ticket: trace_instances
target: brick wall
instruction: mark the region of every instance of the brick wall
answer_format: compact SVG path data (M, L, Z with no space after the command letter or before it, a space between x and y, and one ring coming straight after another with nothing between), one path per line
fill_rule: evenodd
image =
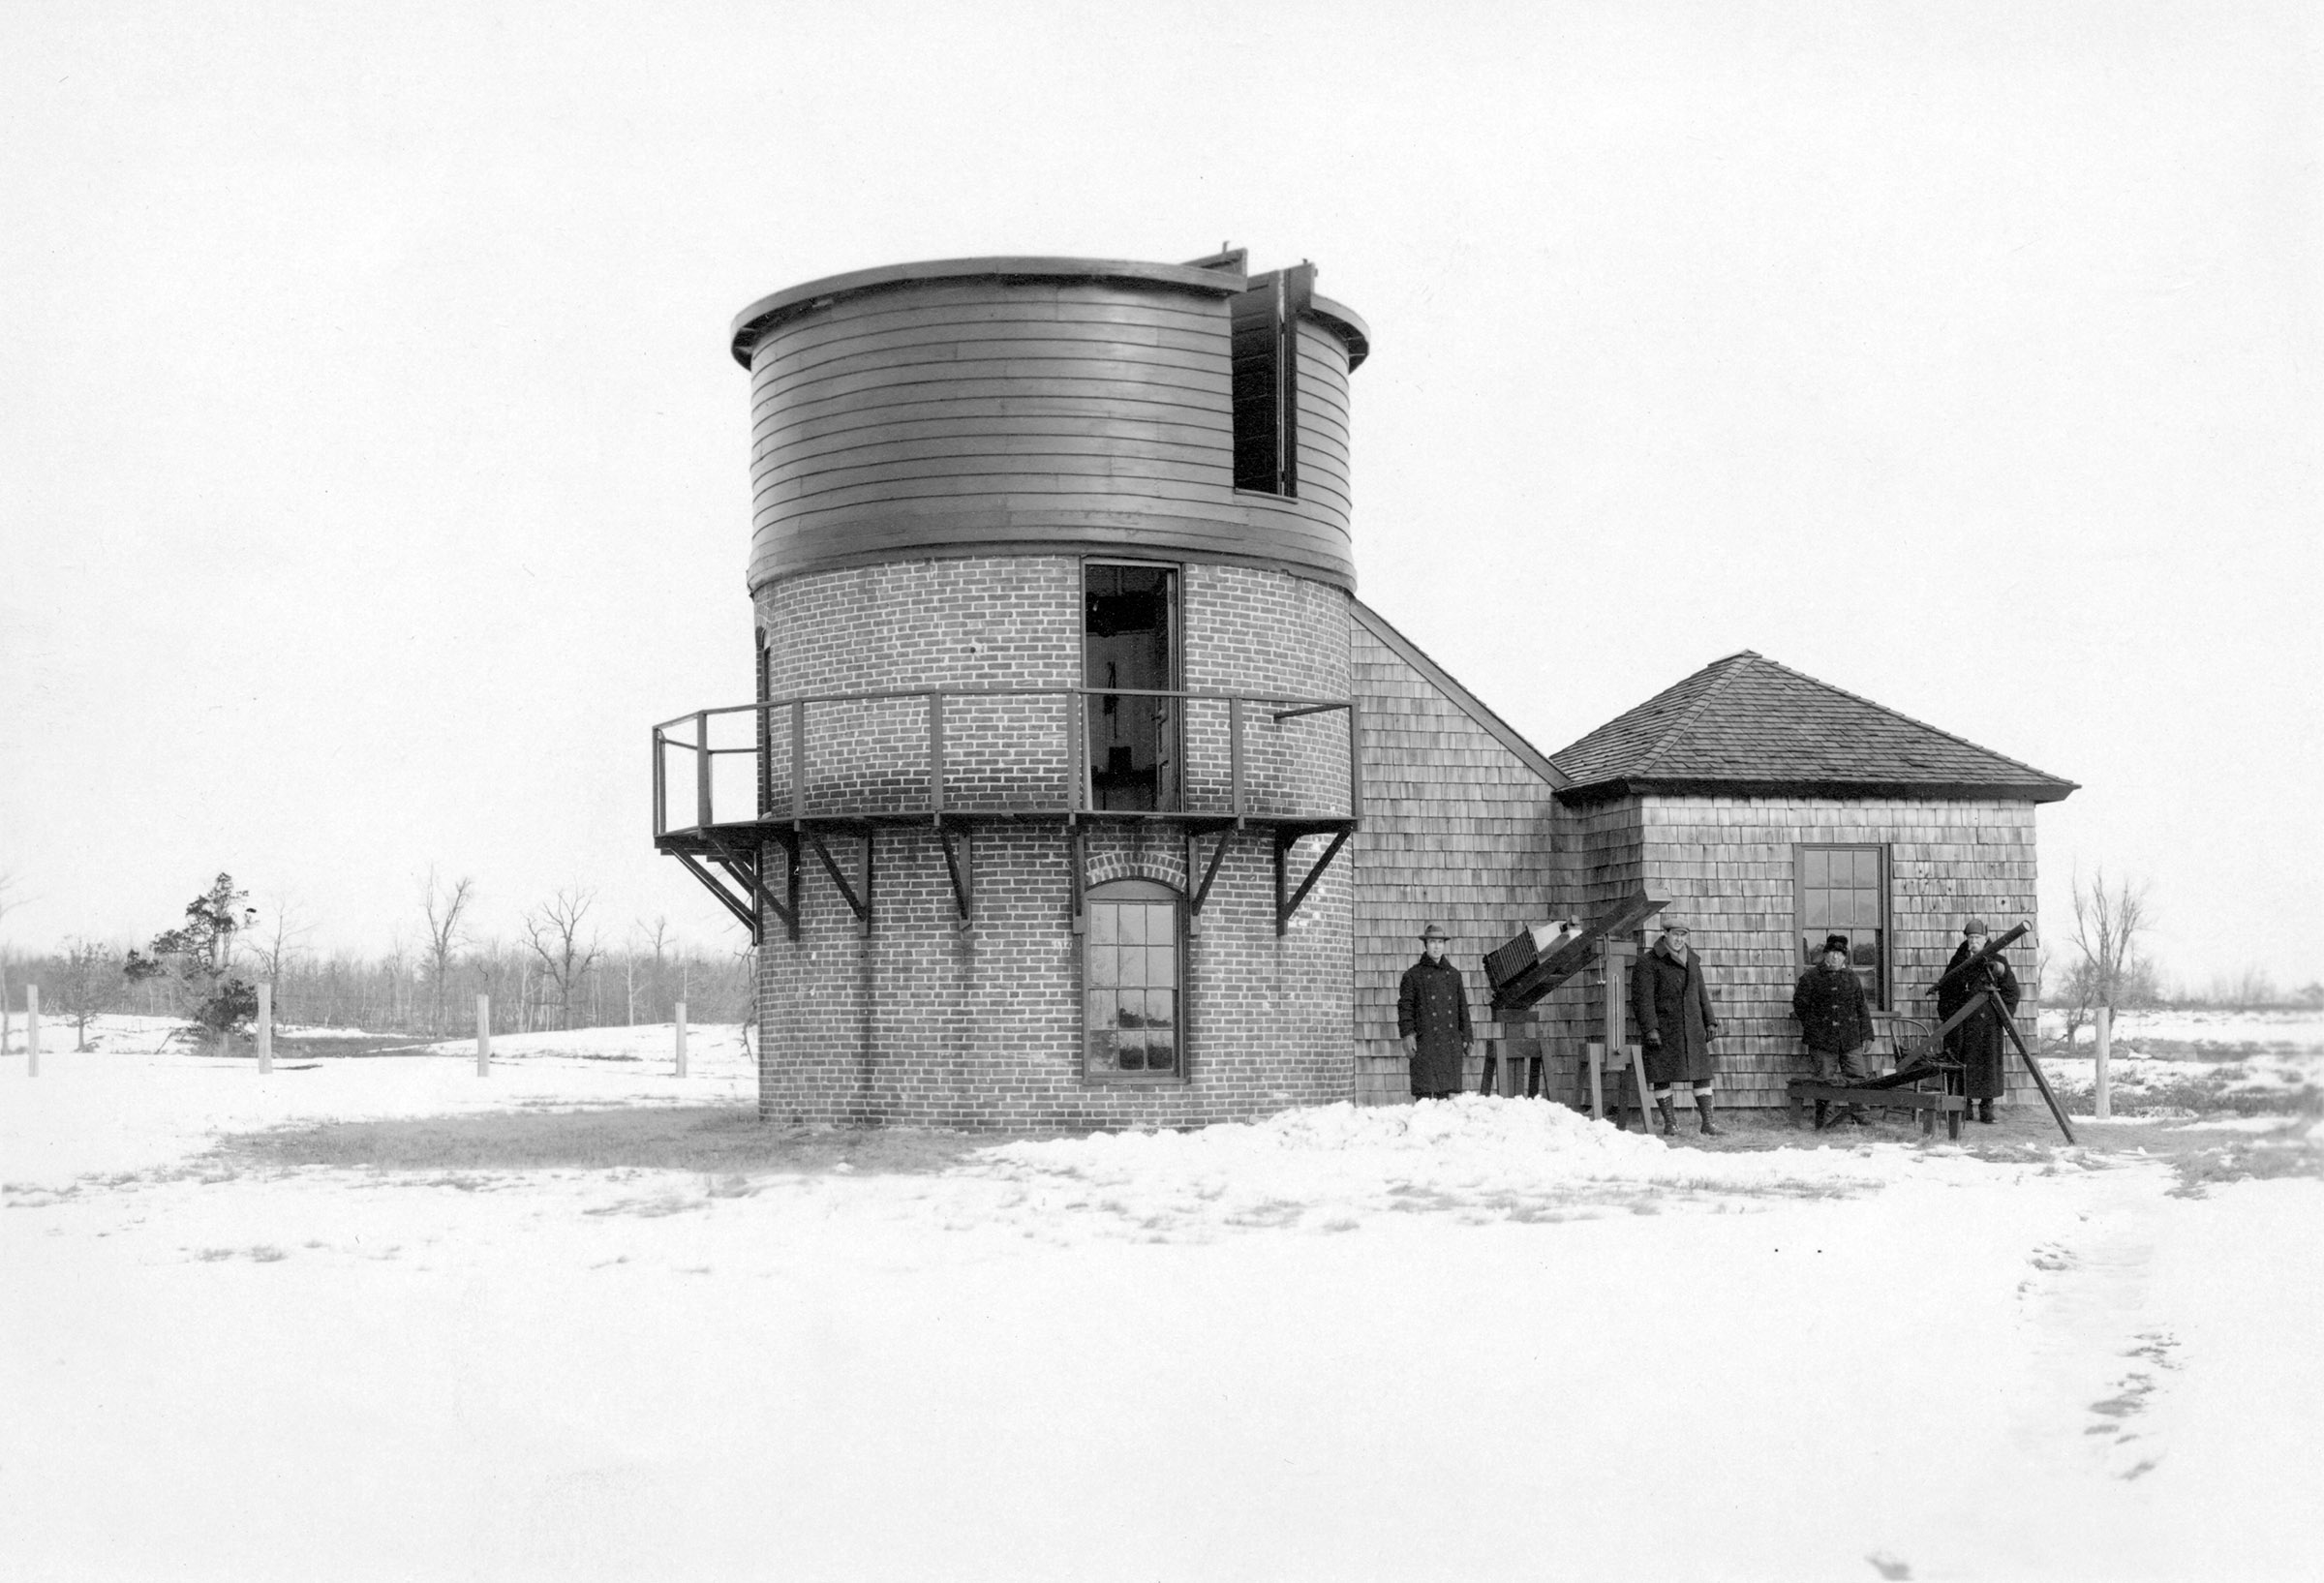
M1080 683L1081 594L1079 562L1071 557L995 557L883 564L795 578L761 590L754 614L768 640L769 693L776 699L905 688L1060 688ZM808 810L817 814L847 808L902 812L929 806L928 702L910 698L807 706ZM948 800L956 805L1009 808L1059 803L1070 783L1066 701L1051 696L947 700L945 776ZM790 722L787 710L773 716L769 743L775 805L787 808L792 777Z
M1073 932L1071 848L1059 825L976 825L972 838L974 923L961 929L940 846L930 830L890 827L873 836L872 925L868 934L811 854L803 868L800 940L771 926L760 957L761 1113L771 1120L1025 1128L1203 1124L1347 1097L1354 1081L1349 1044L1351 877L1341 863L1319 883L1285 934L1275 933L1271 850L1263 832L1231 845L1186 949L1185 1081L1157 1086L1102 1085L1082 1077L1080 937ZM1080 564L1070 556L915 562L803 577L763 591L773 695L960 685L1068 686L1079 679ZM1275 572L1190 563L1181 582L1187 686L1338 696L1347 686L1347 595ZM912 700L819 715L809 755L816 808L844 797L925 798L926 705ZM994 705L959 746L948 716L947 782L1011 794L1065 773L1061 726ZM1255 807L1345 794L1346 729L1261 717L1249 722ZM1136 875L1186 889L1184 837L1172 828L1086 827L1085 884ZM1224 743L1188 721L1188 758L1223 777ZM862 840L833 838L833 852L861 892ZM778 752L777 784L787 787L787 757ZM1329 735L1337 746L1322 752L1306 740Z
M1410 1098L1408 1063L1395 1037L1398 979L1421 954L1417 936L1424 923L1436 920L1454 935L1449 954L1463 974L1480 1041L1532 1031L1493 1022L1481 958L1525 923L1541 922L1552 912L1555 810L1549 784L1442 689L1359 623L1352 629L1352 683L1362 711L1364 822L1355 840L1354 1023L1359 1103L1395 1103ZM1484 1049L1481 1041L1467 1078L1474 1088Z
M1642 884L1689 921L1723 1023L1719 1086L1732 1104L1781 1105L1786 1081L1810 1070L1789 1006L1796 976L1794 851L1797 844L1877 844L1888 847L1891 1015L1933 1020L1934 1002L1922 993L1951 957L1964 916L1982 916L1997 933L2022 919L2036 920L2034 807L2028 803L1994 801L1646 796L1563 811L1567 884L1580 913ZM1547 1003L1543 1022L1562 1046L1561 1081L1569 1093L1579 1092L1573 1045L1600 1016L1602 990L1578 984ZM2036 934L2010 953L2028 991L2017 1020L2031 1043L2034 1020ZM2012 1060L2012 1090L2032 1082ZM1885 1016L1879 1050L1892 1049Z
M1183 653L1187 690L1246 693L1276 692L1296 697L1344 699L1350 693L1349 597L1344 591L1303 579L1238 566L1199 563L1186 566L1182 586L1185 637ZM1344 812L1348 805L1348 715L1340 711L1276 721L1267 708L1245 705L1243 738L1245 807L1251 812ZM1188 720L1185 749L1189 807L1225 807L1230 794L1230 743L1224 703L1196 701Z

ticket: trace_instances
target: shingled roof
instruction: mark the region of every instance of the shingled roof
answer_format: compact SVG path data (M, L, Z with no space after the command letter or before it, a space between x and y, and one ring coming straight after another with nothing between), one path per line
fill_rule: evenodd
M1594 803L1635 793L1994 798L2043 803L2064 799L2077 786L1807 676L1750 651L1725 656L1549 757L1571 779L1556 795L1567 804Z

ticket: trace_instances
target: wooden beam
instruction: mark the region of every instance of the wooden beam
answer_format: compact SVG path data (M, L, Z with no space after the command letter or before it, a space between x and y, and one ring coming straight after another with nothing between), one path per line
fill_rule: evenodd
M746 928L751 929L756 939L756 922L748 908L715 876L690 854L681 851L673 854Z
M719 837L706 833L705 837L717 850L721 865L745 886L746 891L784 925L787 934L794 941L799 938L796 837L782 841L788 873L788 901L779 900L765 885L758 852L737 848ZM754 921L752 930L753 943L761 943L761 931Z
M1199 917L1208 895L1226 850L1234 838L1235 831L1232 826L1219 831L1210 857L1200 881L1191 898L1189 908L1190 914ZM1188 839L1190 854L1199 856L1199 837L1190 834ZM1191 875L1193 868L1191 861L1188 868Z
M1351 829L1340 829L1330 842L1287 901L1283 893L1286 877L1285 855L1300 837L1296 834L1288 836L1278 829L1274 841L1277 910L1276 929L1279 935L1287 933L1289 921L1353 833Z
M865 836L864 879L865 894L860 898L832 855L819 831L810 830L805 834L834 883L867 933L871 928L872 859L872 837L869 832Z
M966 928L972 920L973 886L973 832L965 828L959 832L957 852L953 828L938 824L936 831L942 848L959 916L958 928Z
M2069 1122L2041 1067L2016 1028L2013 1018L1994 991L1988 989L1987 994L2003 1030L2020 1054L2068 1144L2077 1142Z

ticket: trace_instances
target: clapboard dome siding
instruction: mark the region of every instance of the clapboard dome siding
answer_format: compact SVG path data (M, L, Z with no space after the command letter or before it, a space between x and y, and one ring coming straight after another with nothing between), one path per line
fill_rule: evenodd
M1295 500L1236 490L1228 298L1249 283L1230 272L1074 260L970 260L872 271L801 287L757 303L737 320L736 349L752 370L753 589L809 572L901 558L1066 552L1192 556L1269 566L1352 589L1346 414L1348 371L1366 344L1361 324L1338 305L1319 301L1297 324L1299 496Z

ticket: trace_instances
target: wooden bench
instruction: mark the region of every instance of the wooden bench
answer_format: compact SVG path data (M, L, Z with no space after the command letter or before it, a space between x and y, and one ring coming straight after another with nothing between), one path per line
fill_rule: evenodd
M1827 1108L1832 1105L1875 1106L1911 1109L1917 1112L1923 1135L1933 1137L1937 1117L1943 1115L1949 1140L1958 1141L1968 1101L1960 1094L1898 1085L1872 1086L1822 1081L1812 1079L1795 1079L1787 1083L1793 1127L1801 1125L1806 1105L1812 1101L1817 1105L1816 1130L1821 1130L1827 1125Z

